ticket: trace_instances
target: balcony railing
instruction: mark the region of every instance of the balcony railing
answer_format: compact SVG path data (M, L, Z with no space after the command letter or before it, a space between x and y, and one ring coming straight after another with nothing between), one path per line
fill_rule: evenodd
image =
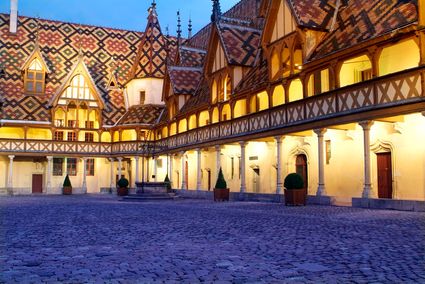
M266 135L270 132L313 122L365 112L411 104L425 102L424 92L425 86L425 66L413 69L359 83L298 101L289 103L256 113L248 115L228 121L209 125L153 142L142 141L120 142L109 143L32 140L0 139L0 153L19 153L34 154L102 156L121 155L148 155L169 150L176 151L181 148L196 147L219 140L246 137L257 134Z

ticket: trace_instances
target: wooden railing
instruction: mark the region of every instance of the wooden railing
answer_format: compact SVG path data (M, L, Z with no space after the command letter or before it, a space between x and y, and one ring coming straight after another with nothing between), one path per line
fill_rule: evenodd
M0 139L0 153L11 153L72 155L101 156L136 155L149 155L166 151L176 151L182 148L201 146L203 144L225 139L244 137L255 134L262 133L266 136L269 131L300 125L331 118L336 118L356 113L421 102L425 102L424 92L425 86L425 66L389 75L342 88L298 101L290 103L228 121L217 123L192 130L153 142L140 141L107 143L91 142L78 142L34 140Z

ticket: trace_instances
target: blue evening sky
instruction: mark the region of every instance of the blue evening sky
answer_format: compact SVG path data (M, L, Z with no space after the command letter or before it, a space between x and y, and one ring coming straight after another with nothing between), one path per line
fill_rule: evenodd
M94 25L140 31L144 31L146 23L147 12L152 0L51 0L18 0L18 5L19 15L31 16L75 23ZM170 35L176 35L176 10L180 10L182 21L183 36L187 37L187 28L189 16L192 17L194 33L209 23L212 7L212 0L157 0L157 10L162 30L165 34L165 26L169 25ZM235 5L240 0L220 0L221 6L223 12ZM10 0L0 0L0 13L10 13Z

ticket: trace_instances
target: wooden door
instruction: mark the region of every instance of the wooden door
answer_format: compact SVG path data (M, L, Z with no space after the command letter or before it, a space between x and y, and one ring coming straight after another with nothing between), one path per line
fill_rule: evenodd
M254 168L253 171L254 171L253 176L253 190L255 193L259 193L260 191L260 169L258 168Z
M304 182L304 188L307 189L308 187L308 176L307 159L306 155L302 154L296 157L296 173L300 175L303 178Z
M377 158L378 180L378 196L379 198L383 198L392 199L393 190L392 185L392 170L391 153L389 152L387 153L381 153L377 154Z
M33 174L32 179L32 193L35 194L39 194L43 193L43 175L41 174Z
M207 171L208 175L208 191L212 190L211 189L211 171L209 170Z

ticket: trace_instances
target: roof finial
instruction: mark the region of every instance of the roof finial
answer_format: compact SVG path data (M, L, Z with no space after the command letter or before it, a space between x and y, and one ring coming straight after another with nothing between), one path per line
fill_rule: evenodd
M167 25L166 28L166 36L169 37L169 25Z
M188 38L190 39L192 36L192 23L191 16L189 16L189 20L188 31Z
M148 10L149 14L151 14L157 16L156 8L156 4L157 5L155 0L153 0L151 4L151 5Z
M178 41L180 41L182 31L181 30L181 24L180 11L177 11L177 33Z
M212 0L213 4L213 9L211 17L211 21L213 22L218 21L221 15L220 1L218 0Z

